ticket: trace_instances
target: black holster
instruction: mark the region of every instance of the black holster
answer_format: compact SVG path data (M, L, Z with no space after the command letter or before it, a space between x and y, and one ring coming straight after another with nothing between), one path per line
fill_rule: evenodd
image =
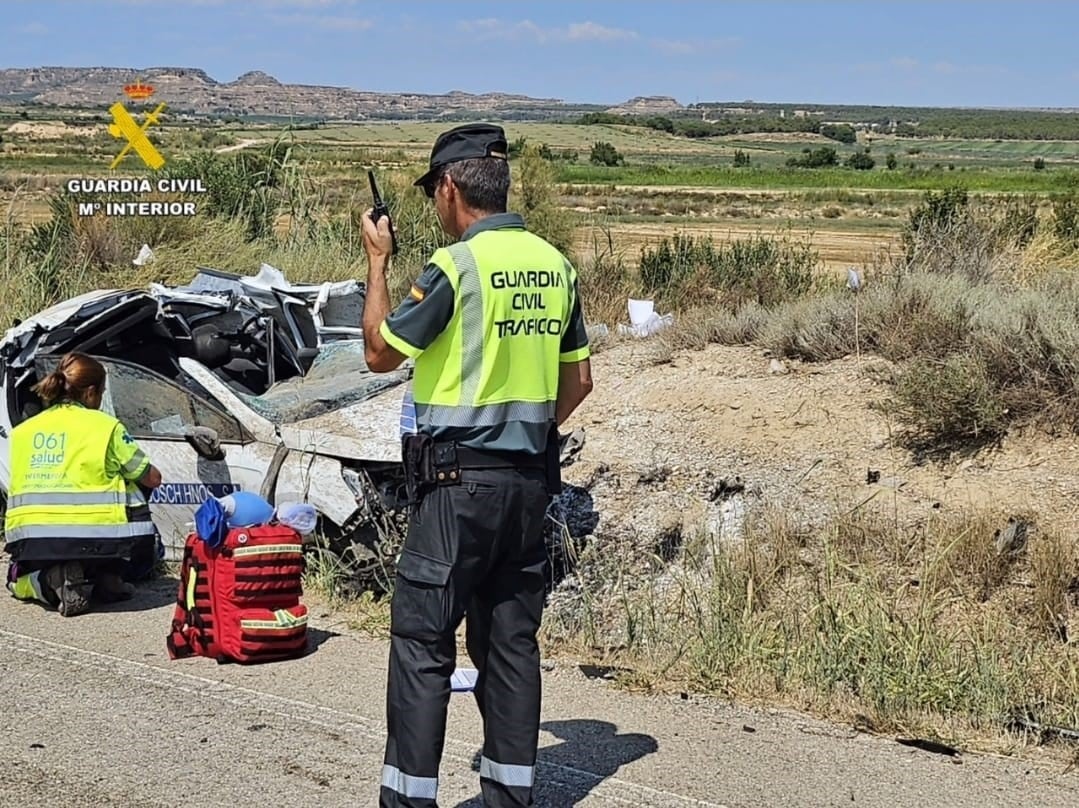
M430 436L423 433L407 434L402 436L402 460L405 478L405 485L409 506L417 504L423 485L423 481L430 476L430 456L429 447L433 442Z
M406 490L410 505L414 505L430 487L437 485L452 485L460 483L460 466L458 462L455 443L438 443L429 435L422 433L403 435L402 440L402 456L405 475Z
M552 423L548 433L545 457L545 466L548 492L550 496L555 496L561 493L562 489L560 451L561 445L557 424Z

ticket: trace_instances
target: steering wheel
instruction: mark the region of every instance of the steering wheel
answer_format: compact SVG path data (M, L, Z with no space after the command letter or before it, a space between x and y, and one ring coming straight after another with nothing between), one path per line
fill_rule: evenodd
M262 315L256 313L249 318L237 329L233 332L226 332L221 335L233 339L246 346L253 346L261 350L265 361L268 363L269 359L269 348L268 341L264 338L260 338L249 332L252 326L257 324Z

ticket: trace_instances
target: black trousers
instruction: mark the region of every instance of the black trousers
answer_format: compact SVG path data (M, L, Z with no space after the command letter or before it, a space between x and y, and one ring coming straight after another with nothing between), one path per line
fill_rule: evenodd
M531 806L538 737L541 695L539 650L536 637L543 611L546 557L542 527L549 498L544 471L527 469L463 469L459 484L435 488L426 493L414 510L399 561L391 612L391 638L387 698L388 735L379 806L437 807L438 772L443 751L450 682L456 659L455 632L467 611L466 642L469 655L480 676L474 693L482 719L485 739L480 764L480 785L487 806Z

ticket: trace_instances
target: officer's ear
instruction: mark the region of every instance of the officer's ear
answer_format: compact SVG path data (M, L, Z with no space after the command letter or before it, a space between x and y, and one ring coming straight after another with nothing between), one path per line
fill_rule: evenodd
M447 202L452 206L457 198L458 190L452 176L447 172L441 178L440 183L444 186L447 199Z

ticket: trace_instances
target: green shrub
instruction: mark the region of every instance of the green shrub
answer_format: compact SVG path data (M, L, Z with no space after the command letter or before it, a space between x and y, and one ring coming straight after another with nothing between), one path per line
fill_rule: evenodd
M760 341L778 356L800 359L804 361L827 361L856 353L853 300L850 294L833 293L825 296L816 296L790 302L776 309L766 323L759 329Z
M590 156L590 162L595 165L610 166L616 166L624 164L624 158L610 142L597 142L592 145Z
M875 165L875 161L866 150L856 152L850 156L846 162L847 166L857 170L871 170Z
M1038 226L1038 203L1036 198L1026 197L1017 199L1009 199L1005 204L1003 210L997 218L994 225L994 233L1001 244L1009 244L1019 248L1024 248L1028 246L1037 234Z
M955 353L942 360L919 356L898 374L891 407L909 429L905 438L909 445L937 450L987 443L1000 438L1006 433L1008 425L1007 408L983 358L977 354Z
M292 169L291 160L292 146L279 138L262 150L252 148L224 154L207 151L169 162L161 171L162 176L168 177L201 179L208 192L199 196L200 207L208 215L219 218L241 218L245 221L247 239L255 239L272 233L276 216L285 201L285 186L287 175Z
M892 284L878 284L868 289L862 300L862 331L866 349L876 351L889 360L899 362L919 357L942 359L954 352L963 350L968 346L971 332L971 310L977 307L986 295L977 294L973 282L962 276L925 274L902 277Z
M922 202L910 212L907 230L914 235L932 228L946 228L960 219L967 211L969 200L966 189L956 186L940 191L927 191Z
M527 144L527 138L523 136L519 136L508 144L508 155L511 160L520 156L523 152Z
M758 234L746 239L733 240L716 246L711 239L676 234L653 248L642 248L639 260L640 273L646 292L663 295L669 303L692 301L698 302L709 297L720 300L729 305L737 305L752 300L764 306L772 306L784 300L805 295L813 286L819 256L807 242L794 242L787 236L780 238Z
M821 126L820 134L827 138L832 139L845 144L854 144L858 138L854 129L848 124L825 124Z
M1011 201L1004 207L992 202L971 203L964 188L954 187L941 192L927 191L923 201L910 212L908 221L900 234L904 252L901 271L937 274L959 274L981 284L995 279L1009 282L1015 279L1021 267L1021 251L1033 240L1038 224L1036 201L1029 198Z
M821 147L814 149L804 148L802 158L790 157L785 164L790 167L807 168L818 168L838 165L838 155L834 147Z

